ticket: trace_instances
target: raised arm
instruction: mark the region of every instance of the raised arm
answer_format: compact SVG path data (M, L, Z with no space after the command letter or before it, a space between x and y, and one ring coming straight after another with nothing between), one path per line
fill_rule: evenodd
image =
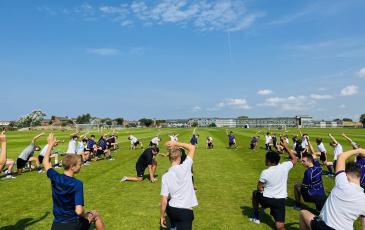
M228 133L228 129L225 130L226 132L227 137L229 134Z
M337 144L338 144L337 140L329 133L329 136L334 143Z
M344 171L346 168L346 160L352 156L358 154L363 157L365 157L365 149L359 148L360 149L351 150L344 152L339 155L337 159L336 168L336 173L341 172L339 171Z
M183 148L187 150L188 152L187 156L188 155L192 160L194 158L195 152L195 146L190 144L174 142L172 141L170 141L165 144L169 147L174 147Z
M281 143L284 148L284 150L288 153L292 163L293 163L294 166L297 162L297 158L294 152L294 151L291 150L288 146L288 145L285 140L281 139Z
M5 133L5 131L2 131L0 137L1 150L0 155L0 168L1 170L4 164L5 166L7 155L7 141Z
M38 136L33 137L32 142L34 145L36 143L37 139L45 134L44 132L41 133L37 135Z
M46 173L51 167L52 169L52 165L50 161L50 155L52 150L54 146L57 142L56 138L54 137L53 133L50 133L47 139L48 144L48 148L44 157L43 163Z
M351 143L352 141L353 143L352 139L350 139L347 135L343 133L342 136Z

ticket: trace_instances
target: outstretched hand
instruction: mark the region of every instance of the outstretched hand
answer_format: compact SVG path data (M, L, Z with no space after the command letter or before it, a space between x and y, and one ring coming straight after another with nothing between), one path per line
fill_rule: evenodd
M50 147L53 147L57 142L57 141L53 133L50 133L47 139L48 143L49 148Z
M5 131L2 131L0 135L0 143L6 143L7 139L6 138Z

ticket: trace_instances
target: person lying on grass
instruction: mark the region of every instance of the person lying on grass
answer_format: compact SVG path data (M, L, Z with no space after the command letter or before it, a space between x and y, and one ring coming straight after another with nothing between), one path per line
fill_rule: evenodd
M53 209L54 219L51 230L84 230L89 229L91 223L94 223L97 230L104 230L105 228L103 220L97 211L93 210L94 211L85 212L84 207L84 202L83 183L75 178L74 175L80 172L81 166L81 161L80 157L74 154L67 154L62 160L62 165L64 169L64 173L60 174L52 168L52 164L50 162L50 154L57 141L52 132L48 137L48 148L43 160L44 167L48 178L50 179L52 187Z

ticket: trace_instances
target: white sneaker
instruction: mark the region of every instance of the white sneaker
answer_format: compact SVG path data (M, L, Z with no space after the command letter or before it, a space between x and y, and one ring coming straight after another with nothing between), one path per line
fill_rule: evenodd
M123 176L123 177L120 182L128 181L126 180L128 179L127 176Z
M114 158L110 158L107 160L111 160L109 161L116 160Z
M44 173L44 171L42 170L40 170L36 172L40 173Z
M17 178L11 175L7 175L6 178L9 179L15 179Z
M255 218L250 218L249 220L254 223L256 224L260 224L260 220L259 220Z

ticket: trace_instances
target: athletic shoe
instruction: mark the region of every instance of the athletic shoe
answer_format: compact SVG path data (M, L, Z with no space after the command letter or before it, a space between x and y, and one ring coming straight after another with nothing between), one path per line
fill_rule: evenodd
M302 208L296 205L295 204L292 208L295 210L300 211L301 209Z
M123 176L123 177L120 182L128 181L126 180L128 179L127 176Z
M333 174L328 174L325 176L330 177L335 177L335 175Z
M116 159L112 158L109 158L108 160L112 160L111 161Z
M39 170L36 172L40 173L44 173L44 171L43 170Z
M255 218L250 218L249 220L254 223L256 224L260 224L260 220L259 220Z
M11 175L7 175L6 178L7 179L15 179L17 178Z

